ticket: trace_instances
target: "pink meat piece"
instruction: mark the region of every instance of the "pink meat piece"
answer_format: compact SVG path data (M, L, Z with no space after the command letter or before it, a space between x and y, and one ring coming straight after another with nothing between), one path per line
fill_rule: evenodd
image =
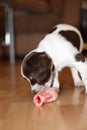
M56 100L58 96L58 92L57 92L56 88L52 88L54 87L47 89L46 89L39 92L35 95L33 101L36 106L40 106L44 104L44 103L51 102Z

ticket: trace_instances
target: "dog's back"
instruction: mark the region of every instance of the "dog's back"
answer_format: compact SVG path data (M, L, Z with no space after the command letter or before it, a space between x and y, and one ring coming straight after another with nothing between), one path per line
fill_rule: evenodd
M66 24L60 24L56 25L51 33L46 35L44 39L40 42L40 46L42 46L44 44L45 45L50 44L50 47L52 42L55 46L55 42L58 43L59 43L58 45L59 47L59 44L60 44L64 43L65 41L66 40L72 44L73 46L77 48L79 52L82 52L84 46L83 42L84 44L80 31L78 29L70 25ZM45 48L43 47L42 47L43 49ZM64 42L63 41L64 38Z
M65 64L65 61L68 62L68 59L72 61L74 55L82 51L83 47L83 40L79 31L79 30L74 27L70 25L64 24L60 24L56 26L55 25L55 30L49 34L48 33L42 41L41 41L37 49L36 50L37 52L41 51L45 51L52 59L54 62L54 63L58 65L59 63L64 62ZM68 64L67 62L65 65Z

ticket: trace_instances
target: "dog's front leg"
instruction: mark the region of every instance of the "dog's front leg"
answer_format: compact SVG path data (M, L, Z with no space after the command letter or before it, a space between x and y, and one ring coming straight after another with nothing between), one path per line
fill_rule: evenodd
M59 82L58 73L59 72L55 71L54 81L53 82L53 86L51 86L57 89L57 91L59 91L59 86L60 86Z
M77 70L75 67L70 67L71 72L74 83L75 86L78 87L83 86L83 84L82 80L81 80Z

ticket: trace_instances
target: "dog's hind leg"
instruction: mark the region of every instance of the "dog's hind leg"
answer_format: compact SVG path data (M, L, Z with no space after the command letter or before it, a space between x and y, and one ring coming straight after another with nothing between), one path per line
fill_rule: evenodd
M73 64L79 72L81 76L83 84L84 84L85 88L85 92L87 95L87 59L86 59L79 54L80 55L77 54L75 58L75 60L76 60ZM80 58L80 56L81 56L81 57Z
M74 84L76 87L80 87L83 86L83 83L77 70L75 67L71 67L70 70L71 70L72 78L73 78Z

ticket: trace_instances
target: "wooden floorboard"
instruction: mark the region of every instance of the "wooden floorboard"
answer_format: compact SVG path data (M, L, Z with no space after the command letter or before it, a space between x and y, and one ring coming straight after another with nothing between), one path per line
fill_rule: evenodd
M60 93L58 99L54 102L49 103L45 104L41 107L36 107L33 103L33 94L31 93L30 86L27 81L23 79L20 73L21 59L20 61L18 60L16 61L16 65L11 66L8 61L4 60L6 61L0 61L0 130L87 130L87 95L84 94L84 87L75 88L73 82L71 75L71 74L68 68L63 69L63 70L60 74L60 78L59 76L61 86L60 89Z

